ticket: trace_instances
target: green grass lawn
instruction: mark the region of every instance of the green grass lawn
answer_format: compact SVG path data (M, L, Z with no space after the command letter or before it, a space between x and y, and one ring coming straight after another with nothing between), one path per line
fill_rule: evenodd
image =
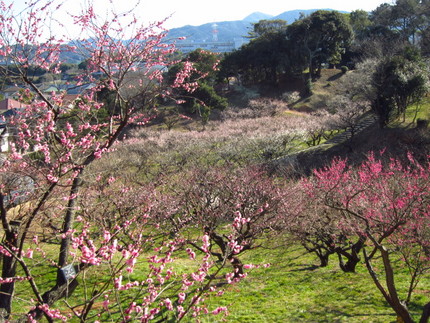
M227 285L225 295L207 300L210 311L219 306L228 306L230 314L224 319L228 322L378 322L382 323L391 322L396 322L396 316L372 282L363 263L357 265L357 273L345 273L340 270L335 255L330 260L329 266L323 268L317 267L318 261L316 257L308 253L299 245L293 244L287 247L265 248L254 249L243 256L244 263L264 264L269 262L271 267L254 269L244 281L234 285ZM418 319L423 306L430 297L430 277L425 277L419 285L410 305L415 318ZM407 271L401 268L401 261L396 261L396 272L400 273L396 278L396 282L402 289L399 294L405 297L407 280ZM52 286L52 282L55 278L55 270L35 274L45 282L40 286L44 289ZM26 283L19 283L17 287L17 298L28 299L25 295L30 292ZM80 285L73 295L75 301L83 296L85 284L81 281ZM224 318L219 315L215 316L209 315L202 318L202 322L218 322ZM184 255L184 260L178 263L185 271L190 265L189 260ZM141 278L138 268L132 280ZM56 305L64 310L64 304L61 300ZM19 307L31 305L19 301ZM187 318L185 322L195 322L193 318ZM93 272L88 278L94 282ZM275 243L280 243L277 238ZM73 304L74 300L68 300Z
M398 127L402 128L407 127L415 127L417 120L421 119L422 120L430 120L430 97L424 97L419 103L411 105L407 109L405 115L405 119L401 116L395 120L392 121L390 125L392 127Z
M290 248L262 249L256 250L250 260L256 262L271 262L271 267L254 270L247 279L236 285L230 287L222 299L213 300L229 307L230 314L227 318L227 322L385 322L396 322L396 316L374 285L363 263L357 266L357 273L345 273L340 270L335 257L332 257L328 267L320 268L315 266L318 262L314 255L306 254L300 246L295 246ZM421 306L426 303L423 297L430 296L429 290L422 289L429 283L428 279L419 286L418 295L414 300L419 302ZM406 273L402 272L399 278L399 283L406 281ZM204 322L216 322L215 318L207 317ZM420 315L421 307L418 306L416 318Z

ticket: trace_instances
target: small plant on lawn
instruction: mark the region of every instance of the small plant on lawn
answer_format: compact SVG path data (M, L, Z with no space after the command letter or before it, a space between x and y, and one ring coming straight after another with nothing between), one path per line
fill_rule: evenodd
M284 101L289 104L292 104L297 102L301 99L300 92L296 91L290 91L292 92L287 92L283 93L281 97L283 101Z

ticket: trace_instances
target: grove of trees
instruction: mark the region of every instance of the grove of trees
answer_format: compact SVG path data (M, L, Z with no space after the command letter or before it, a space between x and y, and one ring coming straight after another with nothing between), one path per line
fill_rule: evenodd
M372 96L368 100L379 120L381 126L385 126L390 119L402 115L406 106L419 101L427 90L429 76L427 59L428 55L429 3L425 1L397 1L394 5L383 4L370 13L360 10L354 11L349 14L342 14L338 12L320 10L289 24L276 20L261 21L255 24L251 36L251 41L235 52L228 54L221 63L221 77L236 77L246 85L265 83L277 86L282 79L301 78L303 83L302 95L306 96L312 94L312 81L319 77L322 66L344 66L349 69L366 59L377 59L379 67L376 71L368 70L374 84Z

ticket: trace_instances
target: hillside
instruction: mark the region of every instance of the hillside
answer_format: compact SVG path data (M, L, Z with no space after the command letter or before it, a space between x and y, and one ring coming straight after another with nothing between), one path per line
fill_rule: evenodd
M409 118L403 122L381 130L371 115L367 115L363 131L354 135L354 139L350 140L343 130L326 131L331 143L325 144L325 138L317 145L306 144L308 136L324 129L323 123L327 121L325 116L320 116L314 112L323 111L332 98L343 93L344 89L342 84L344 75L339 69L323 69L320 77L312 84L313 94L289 105L282 98L283 93L299 90L292 84L284 84L282 88L273 89L269 91L265 88L246 88L233 86L229 92L223 94L228 97L229 107L224 112L213 111L211 120L204 126L196 115L193 120L176 120L172 130L166 131L167 122L156 122L148 132L143 130L133 133L138 137L151 138L151 142L162 142L159 148L163 149L164 143L169 143L169 147L176 147L184 156L184 165L191 165L198 160L206 160L206 153L210 154L211 162L216 163L231 159L245 163L261 163L267 165L275 171L288 172L308 173L314 168L323 167L335 157L348 158L351 162L360 163L369 151L387 150L387 154L404 157L408 151L414 151L418 155L424 156L430 144L428 134L417 129L412 110ZM430 101L420 109L422 118L430 118ZM336 135L340 136L334 141Z
M321 73L321 77L317 81L313 83L312 91L313 93L310 97L304 98L298 102L294 105L294 109L301 111L314 111L324 107L327 103L333 96L341 94L343 92L342 85L340 84L343 75L341 71L337 69L324 69Z

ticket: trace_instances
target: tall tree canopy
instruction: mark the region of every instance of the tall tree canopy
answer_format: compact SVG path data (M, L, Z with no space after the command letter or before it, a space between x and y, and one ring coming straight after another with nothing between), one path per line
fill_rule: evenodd
M249 34L249 38L255 38L269 36L286 30L287 26L287 21L280 19L274 19L272 20L261 20L258 22L253 24L253 29Z
M282 29L275 31L265 32L257 38L253 39L247 44L243 46L238 50L227 55L224 59L221 65L221 74L226 76L239 75L244 83L254 83L266 82L274 84L277 82L280 76L290 69L291 63L288 53L289 47L284 30Z
M374 10L371 15L371 19L374 26L383 27L396 33L403 41L407 41L415 45L420 43L425 33L429 26L430 20L430 5L429 1L411 0L396 0L395 5L383 4L381 5Z
M375 92L375 96L372 102L372 107L379 119L381 127L387 125L391 119L404 114L408 106L418 102L428 90L429 78L429 73L428 68L415 49L408 48L403 53L386 59L377 67L372 79Z
M289 25L284 20L262 20L254 25L254 29L250 34L251 41L236 51L227 55L221 65L221 75L226 76L238 76L246 84L266 83L277 84L281 77L285 75L293 76L301 74L308 69L312 77L318 76L323 63L329 63L336 64L340 62L343 53L352 40L353 32L346 15L333 11L320 10Z
M352 29L345 15L335 11L329 11L319 10L309 16L295 22L288 27L287 34L290 44L295 46L293 50L298 58L302 56L306 58L306 66L309 70L310 76L314 77L319 75L323 63L330 63L335 64L340 62L341 56L345 49L351 42L353 35Z
M171 67L167 73L168 83L173 84L177 83L178 73L182 70L188 70L191 72L185 78L192 84L192 88L188 89L177 87L176 90L181 105L190 113L198 113L203 119L203 121L207 121L212 109L217 109L222 110L227 107L227 100L218 95L214 89L216 78L216 72L219 59L217 54L200 49L197 49L190 53L181 61Z

